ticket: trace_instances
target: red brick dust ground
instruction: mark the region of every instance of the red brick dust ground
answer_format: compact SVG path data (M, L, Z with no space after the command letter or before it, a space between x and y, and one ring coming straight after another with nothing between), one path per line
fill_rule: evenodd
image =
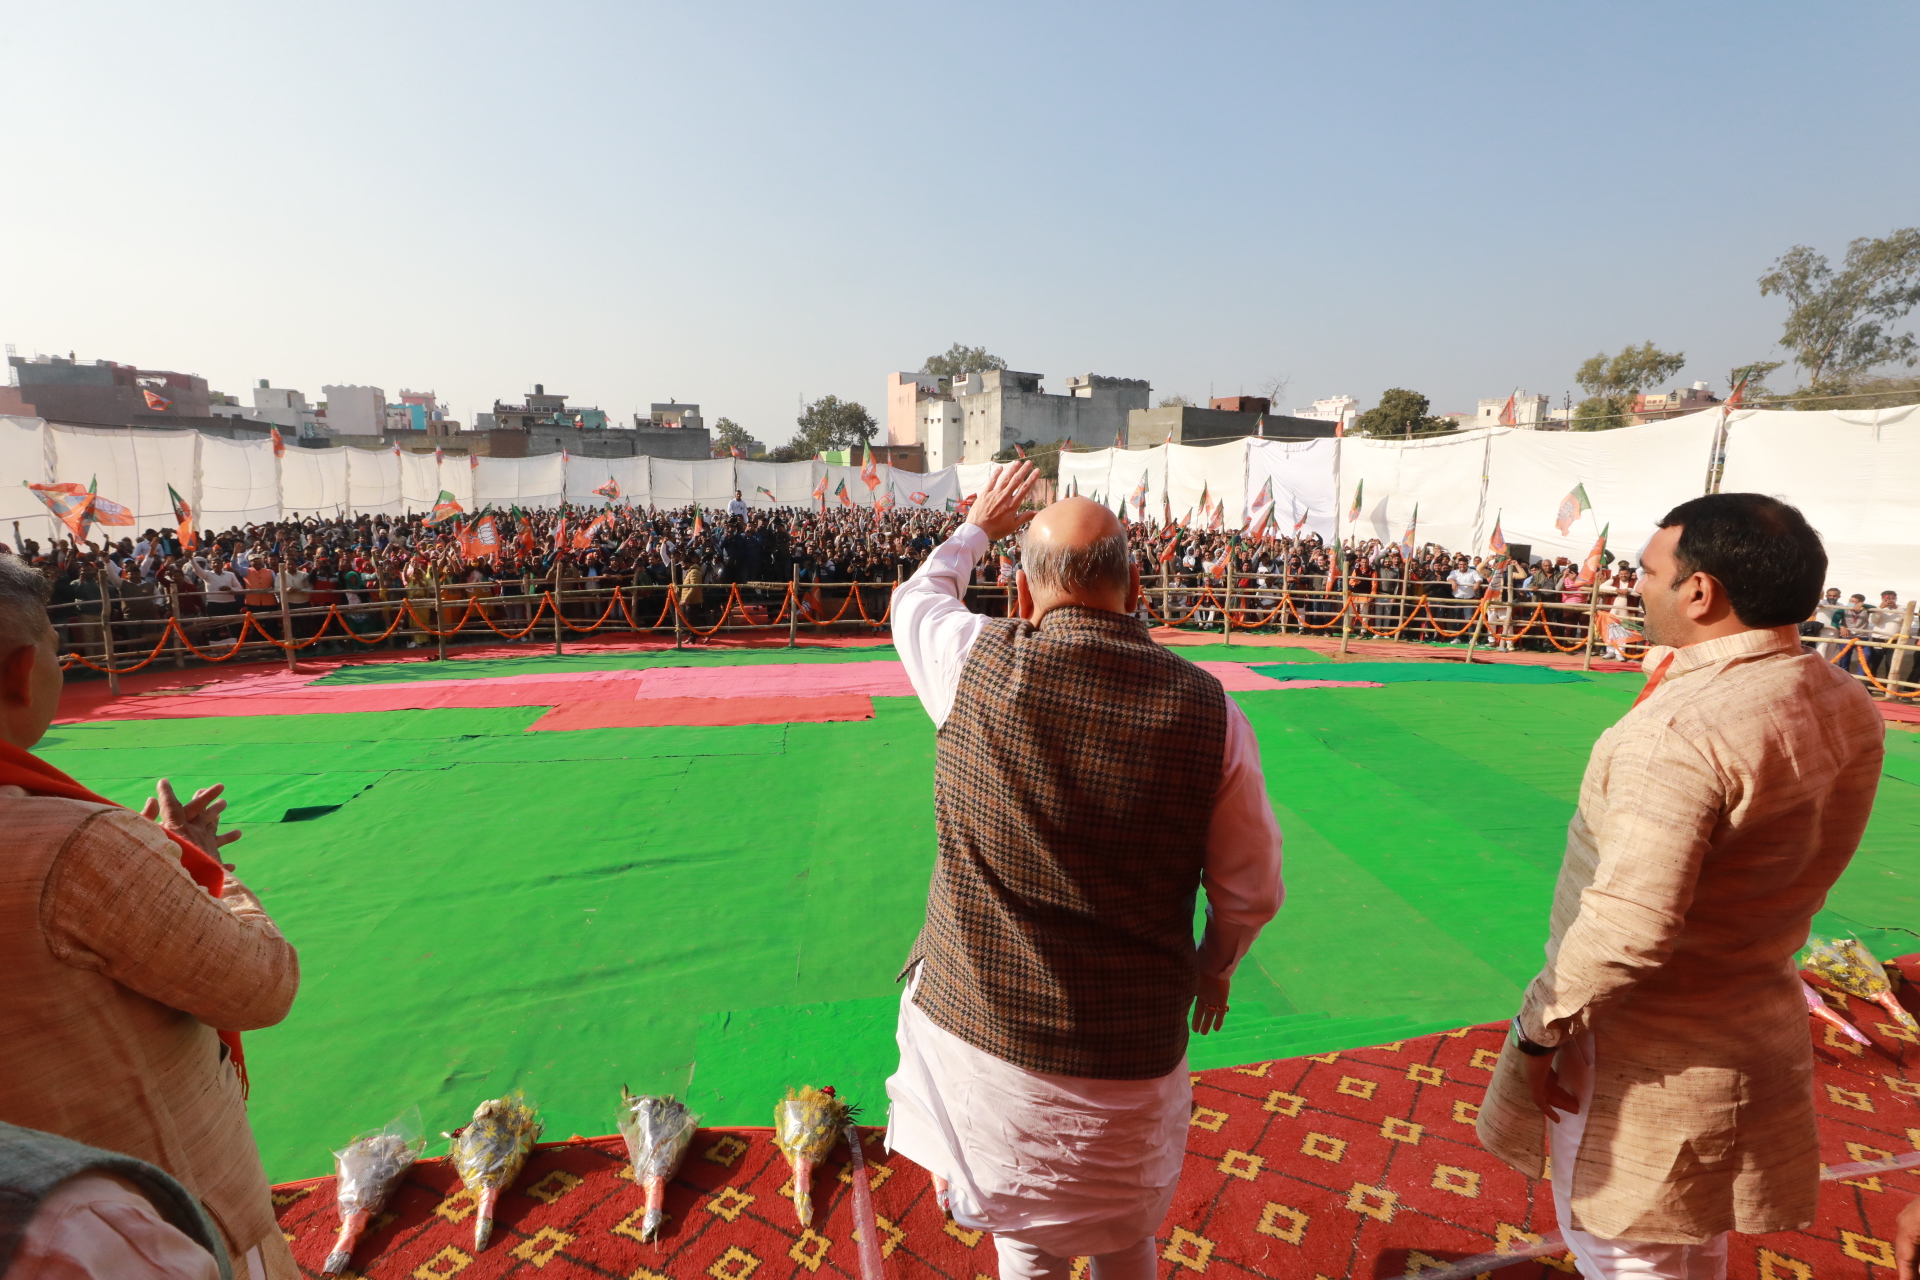
M1163 1278L1381 1280L1536 1239L1555 1227L1549 1187L1511 1171L1477 1146L1472 1125L1505 1029L1487 1025L1380 1046L1197 1073L1188 1154L1179 1193L1158 1237ZM473 1199L443 1159L421 1162L357 1249L352 1275L369 1277L619 1277L635 1280L805 1280L859 1276L845 1146L814 1175L815 1223L803 1230L790 1203L790 1174L767 1129L702 1130L667 1195L664 1239L641 1243L642 1198L617 1137L543 1145L500 1202L491 1246L476 1255L472 1243ZM1829 1166L1920 1150L1920 1041L1878 1006L1832 994L1829 1000L1874 1041L1865 1049L1813 1020L1822 1159ZM1729 1266L1735 1280L1891 1280L1893 1217L1920 1185L1920 1171L1825 1183L1816 1222L1809 1231L1734 1238ZM892 1279L993 1277L997 1272L992 1240L943 1219L923 1171L884 1150L879 1130L863 1130L886 1271ZM275 1188L280 1220L304 1273L316 1276L338 1226L331 1178ZM1574 1270L1566 1255L1504 1269L1510 1280L1558 1280ZM1920 955L1899 962L1908 976L1920 980ZM1902 1000L1920 1006L1911 984Z

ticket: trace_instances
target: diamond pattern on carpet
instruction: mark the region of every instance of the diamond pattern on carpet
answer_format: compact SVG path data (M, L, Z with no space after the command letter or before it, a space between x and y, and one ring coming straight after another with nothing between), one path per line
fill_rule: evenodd
M1195 1073L1194 1109L1183 1181L1159 1238L1162 1277L1316 1277L1320 1280L1381 1280L1536 1238L1555 1226L1548 1186L1513 1172L1478 1147L1472 1125L1505 1029L1491 1024L1372 1047ZM666 1198L665 1238L649 1245L637 1239L642 1203L617 1136L542 1146L500 1203L492 1245L476 1256L472 1248L473 1201L444 1160L422 1161L356 1250L354 1275L369 1277L621 1277L640 1280L762 1280L859 1276L844 1144L815 1175L816 1222L803 1231L792 1212L788 1170L767 1129L703 1130ZM1814 1022L1822 1160L1831 1165L1920 1150L1920 1041L1876 1006L1834 995L1832 1001L1875 1042L1864 1050ZM1893 1217L1920 1186L1920 1170L1825 1184L1816 1221L1809 1231L1733 1238L1731 1280L1882 1280L1891 1274ZM943 1220L924 1174L902 1157L886 1155L879 1130L863 1130L884 1257L891 1279L977 1280L998 1273L991 1239ZM338 1226L331 1178L275 1188L281 1224L305 1273L316 1276ZM1558 1280L1574 1271L1566 1255L1505 1269L1502 1280ZM1920 955L1899 962L1909 978L1920 979Z

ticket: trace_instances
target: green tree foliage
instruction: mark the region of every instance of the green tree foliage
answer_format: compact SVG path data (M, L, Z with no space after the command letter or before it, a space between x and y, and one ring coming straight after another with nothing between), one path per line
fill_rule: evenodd
M1575 408L1572 425L1575 430L1609 429L1626 425L1631 412L1633 397L1671 378L1684 367L1686 359L1683 352L1664 353L1649 340L1638 347L1628 346L1612 358L1601 352L1583 362L1576 374L1576 380L1589 397Z
M1826 257L1805 246L1794 246L1758 281L1762 296L1780 295L1790 306L1780 344L1793 354L1793 362L1806 373L1810 390L1831 393L1878 366L1897 364L1910 367L1920 361L1920 346L1911 333L1895 333L1892 327L1920 301L1920 227L1897 230L1882 239L1858 238L1850 243L1839 271L1833 270Z
M1368 436L1397 436L1407 438L1417 435L1432 435L1457 430L1457 425L1452 419L1428 416L1429 398L1411 390L1393 388L1384 392L1377 406L1360 415L1355 424L1356 433Z
M724 454L737 447L744 452L749 448L750 434L746 429L728 417L722 417L714 423L712 430L712 440L716 453Z
M789 446L797 458L811 458L817 452L868 443L877 432L878 424L862 405L827 395L809 404L797 420L797 430Z
M992 370L1003 370L1008 367L1005 360L986 351L984 347L969 347L956 342L944 353L928 357L919 372L951 379L968 373Z

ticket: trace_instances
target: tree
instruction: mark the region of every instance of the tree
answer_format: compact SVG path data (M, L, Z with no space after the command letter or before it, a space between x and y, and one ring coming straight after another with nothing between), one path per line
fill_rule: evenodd
M1574 430L1597 430L1625 426L1632 409L1633 397L1677 374L1686 365L1684 352L1664 353L1649 340L1638 347L1629 346L1610 358L1603 351L1582 363L1575 378L1589 397L1575 408L1572 425Z
M1758 282L1762 296L1781 295L1791 306L1780 341L1807 376L1810 390L1845 383L1880 365L1897 364L1910 367L1920 361L1920 346L1911 333L1895 334L1890 328L1920 301L1920 228L1906 228L1877 240L1858 238L1850 243L1840 271L1834 272L1825 256L1806 246L1793 246Z
M827 395L809 404L797 420L798 429L792 439L790 447L799 458L811 458L815 453L857 444L865 445L877 433L877 423L862 405Z
M1174 394L1163 397L1159 402L1159 408L1193 407L1193 402L1183 395Z
M1425 396L1406 389L1394 388L1383 392L1378 406L1361 414L1354 427L1359 434L1369 436L1403 436L1409 438L1418 434L1435 434L1457 430L1457 425L1452 419L1427 416L1430 400Z
M1290 376L1275 375L1260 383L1259 394L1268 400L1278 413L1286 391L1292 382Z
M1003 370L1008 367L1006 361L987 352L984 347L968 347L956 342L944 353L928 357L919 372L951 379L968 373L992 370Z
M739 448L744 454L748 449L751 436L744 428L730 418L722 417L715 422L712 431L714 449L719 453L728 453L735 448Z

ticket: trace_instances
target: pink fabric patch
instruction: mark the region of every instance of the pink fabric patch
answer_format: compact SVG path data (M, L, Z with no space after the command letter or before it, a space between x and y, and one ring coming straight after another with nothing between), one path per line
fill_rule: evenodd
M867 695L841 694L821 696L779 697L650 697L631 700L600 700L559 704L529 727L529 731L563 731L584 729L677 726L731 726L757 724L812 723L866 720L875 717L871 700Z
M901 662L885 660L834 664L793 664L704 668L661 668L644 671L635 697L641 699L674 697L745 698L855 694L874 696L912 696L914 691Z

